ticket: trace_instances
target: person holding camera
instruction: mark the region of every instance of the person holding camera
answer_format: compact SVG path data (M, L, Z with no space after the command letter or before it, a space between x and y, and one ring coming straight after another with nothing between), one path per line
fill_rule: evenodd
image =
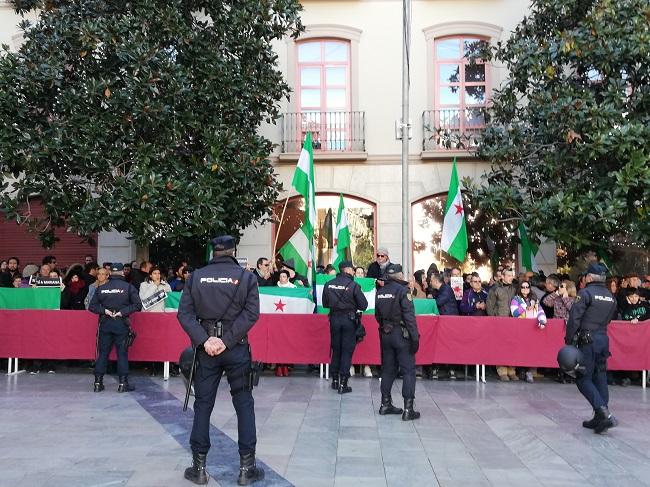
M354 268L351 261L342 261L339 265L339 274L332 280L325 284L322 296L322 306L329 309L329 316L332 356L330 368L332 376L331 388L337 390L339 394L349 393L353 390L348 384L353 353L357 342L357 310L363 311L367 309L368 303L366 298L361 289L360 285L354 281Z
M511 313L514 318L531 319L536 319L538 327L541 329L545 328L547 321L545 313L539 302L532 292L530 281L520 281L517 286L515 295L511 301ZM530 383L534 382L534 377L537 373L537 368L529 368L526 372L526 381Z
M415 362L415 355L419 347L419 334L416 322L413 302L407 286L408 282L404 280L401 264L391 264L386 271L386 280L384 286L376 290L375 316L379 324L382 366L381 371L381 406L379 410L379 415L402 414L403 421L418 419L421 414L414 409L415 385L416 381ZM404 409L398 408L392 404L391 389L398 372L398 366L403 375L402 394L404 401Z
M256 465L255 456L257 439L254 408L251 354L247 334L259 318L260 306L257 277L241 267L235 257L235 238L227 235L212 239L213 259L205 266L193 272L187 281L179 304L178 319L196 349L196 369L194 373L194 418L190 441L193 459L192 466L187 468L184 473L185 478L199 485L207 484L209 477L206 471L207 454L210 448L210 417L214 406L217 391L223 372L227 377L238 422L240 466L238 485L248 485L264 478L264 470Z
M106 372L108 359L111 349L115 344L117 355L117 366L119 379L118 392L129 392L135 389L128 381L129 366L128 361L128 338L130 327L127 319L129 315L141 309L141 301L136 289L124 280L122 263L111 264L111 279L96 289L89 304L88 310L99 315L98 346L98 354L94 371L95 378L94 387L94 392L100 392L104 390L103 377Z

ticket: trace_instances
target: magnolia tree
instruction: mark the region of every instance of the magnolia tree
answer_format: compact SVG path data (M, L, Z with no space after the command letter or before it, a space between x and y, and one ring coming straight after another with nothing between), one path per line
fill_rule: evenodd
M487 127L477 155L494 163L483 184L475 185L466 180L472 196L482 209L501 221L523 221L534 236L544 236L573 248L611 248L614 242L630 242L647 247L650 242L650 29L650 3L646 0L534 0L528 17L520 23L506 42L489 47L477 43L474 56L504 65L509 72L509 80L495 91L487 116Z
M81 235L111 228L130 233L139 245L163 238L173 243L190 237L203 238L219 232L238 232L245 226L267 218L280 188L268 158L273 144L257 132L261 122L272 122L279 116L279 103L291 91L281 75L271 43L288 35L296 37L302 28L299 17L300 5L296 0L243 0L235 2L214 0L14 1L18 13L39 9L36 23L22 22L24 41L18 52L10 52L6 46L0 54L0 167L4 175L0 205L7 217L37 228L45 245L53 245L53 226L65 226ZM36 199L43 203L44 215L29 212L30 202Z

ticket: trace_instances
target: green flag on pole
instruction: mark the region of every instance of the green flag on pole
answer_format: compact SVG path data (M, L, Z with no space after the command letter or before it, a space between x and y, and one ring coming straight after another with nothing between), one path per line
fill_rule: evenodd
M441 246L442 250L446 252L457 260L463 262L465 259L468 247L468 241L463 202L457 173L456 162L456 158L454 158L444 217L442 233Z
M526 228L522 221L520 223L518 229L521 242L521 247L522 251L521 256L522 265L529 271L534 272L538 272L538 267L535 258L539 248L530 240L527 234Z
M350 251L350 235L348 225L346 208L345 210L343 196L341 193L337 215L335 237L335 246L332 265L338 272L338 267L341 262L347 259L347 257Z
M307 132L304 143L293 178L292 185L305 201L305 214L303 224L279 251L285 261L293 257L296 272L306 276L310 283L314 283L315 269L313 263L316 256L314 241L314 230L316 223L315 191L312 138L311 133Z

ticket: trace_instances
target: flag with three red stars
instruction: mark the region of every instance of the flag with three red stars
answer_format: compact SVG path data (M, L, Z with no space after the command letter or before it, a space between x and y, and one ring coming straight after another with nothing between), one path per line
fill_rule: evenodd
M466 256L468 247L468 241L464 208L456 166L456 158L454 158L451 177L444 216L441 244L442 250L446 252L458 261L463 262Z

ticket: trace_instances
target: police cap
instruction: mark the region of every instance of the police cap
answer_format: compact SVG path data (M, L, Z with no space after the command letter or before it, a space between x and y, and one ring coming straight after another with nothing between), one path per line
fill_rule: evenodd
M386 272L386 276L389 278L394 278L394 276L403 272L402 266L399 264L391 264L387 267Z
M607 269L603 264L597 263L593 263L588 266L587 271L588 274L600 275L604 275L607 273Z
M345 260L346 261L342 261L339 265L339 271L341 272L346 268L353 268L353 264L351 261Z
M234 237L227 235L219 236L212 238L211 243L213 250L220 251L230 250L235 248L236 244Z
M114 263L112 264L111 265L111 272L119 272L123 271L124 266L120 263Z

